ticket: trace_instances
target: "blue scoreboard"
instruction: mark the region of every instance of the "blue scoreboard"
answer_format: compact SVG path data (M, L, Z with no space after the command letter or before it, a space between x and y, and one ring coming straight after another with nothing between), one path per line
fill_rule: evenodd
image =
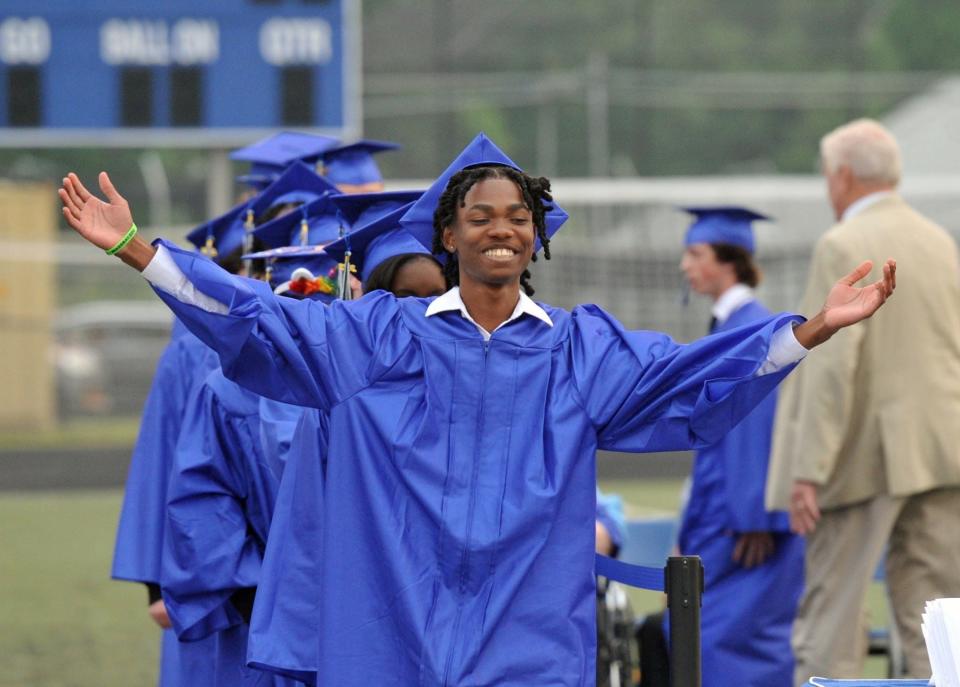
M0 146L89 145L189 145L218 147L244 144L269 129L294 128L352 139L361 132L360 0L33 0L0 0Z

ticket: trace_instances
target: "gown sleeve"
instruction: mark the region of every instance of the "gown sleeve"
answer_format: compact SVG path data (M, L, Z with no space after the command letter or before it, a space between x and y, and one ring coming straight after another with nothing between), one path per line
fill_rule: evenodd
M321 593L317 580L321 579L323 511L325 476L324 468L328 442L328 417L321 412L307 410L300 419L286 464L278 493L251 622L248 644L248 662L252 667L271 671L313 686L320 661L318 641Z
M230 597L240 590L257 586L262 558L262 544L249 528L244 508L248 478L237 458L252 451L261 453L258 437L251 432L246 418L225 407L208 382L199 386L189 400L175 456L175 461L168 488L167 521L161 583L168 614L180 640L195 640L243 622L242 616L230 601Z
M156 292L190 330L218 354L225 376L260 395L279 401L304 406L328 409L366 387L390 364L378 360L378 350L390 337L390 351L402 351L410 337L404 328L396 326L401 319L396 300L391 294L377 293L357 301L335 301L329 305L310 300L298 300L276 296L265 283L231 275L205 257L160 241L186 279L199 292L226 306L227 312L221 314L178 300L176 296L154 286Z
M702 448L718 441L770 393L795 365L789 365L769 374L757 375L767 359L772 337L779 328L804 321L797 315L778 315L681 346L663 333L625 330L620 323L596 306L583 306L574 310L570 343L574 383L585 410L597 430L599 449L629 452L652 452Z

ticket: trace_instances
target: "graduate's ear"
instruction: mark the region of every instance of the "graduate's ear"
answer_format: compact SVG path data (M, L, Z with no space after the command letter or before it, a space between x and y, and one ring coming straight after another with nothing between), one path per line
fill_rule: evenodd
M446 251L451 254L456 252L456 244L454 238L454 233L451 226L446 226L442 232L442 243Z

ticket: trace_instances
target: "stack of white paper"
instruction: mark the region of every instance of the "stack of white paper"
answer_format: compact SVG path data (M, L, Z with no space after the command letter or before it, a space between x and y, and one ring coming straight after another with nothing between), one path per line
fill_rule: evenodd
M929 684L939 687L960 687L960 598L945 598L927 602L922 618L921 627L930 660L932 676Z

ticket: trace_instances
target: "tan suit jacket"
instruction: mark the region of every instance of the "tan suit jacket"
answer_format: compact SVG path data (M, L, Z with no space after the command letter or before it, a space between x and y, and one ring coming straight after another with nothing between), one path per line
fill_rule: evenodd
M821 507L827 509L862 501L879 494L902 496L923 492L937 487L960 484L960 267L957 245L946 232L895 196L881 199L850 219L831 228L816 244L801 312L809 316L817 313L832 285L866 258L875 262L869 280L877 280L887 257L897 259L897 293L872 318L840 332L803 361L784 383L779 400L767 487L768 508L787 509L790 489L795 478L821 484L818 495Z

